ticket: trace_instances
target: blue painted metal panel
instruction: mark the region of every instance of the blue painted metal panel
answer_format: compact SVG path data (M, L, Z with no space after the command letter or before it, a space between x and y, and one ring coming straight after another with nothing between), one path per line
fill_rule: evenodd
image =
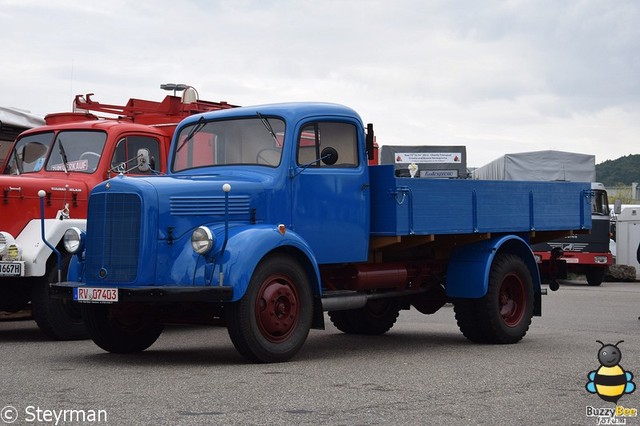
M487 181L444 179L396 178L393 174L393 166L372 166L370 171L371 187L371 235L409 235L491 233L509 232L514 233L541 230L571 230L590 229L591 223L589 204L590 183L549 182Z
M506 235L458 247L454 252L448 264L445 289L448 297L459 298L479 298L487 294L489 275L493 260L498 253L508 253L515 254L526 263L533 281L534 292L540 293L540 278L538 268L531 250L526 241L514 235Z

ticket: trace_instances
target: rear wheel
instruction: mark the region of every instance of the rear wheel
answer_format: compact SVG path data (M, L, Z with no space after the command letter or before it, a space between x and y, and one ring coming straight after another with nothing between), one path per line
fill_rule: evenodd
M482 299L461 299L454 302L454 306L457 322L463 334L471 341L504 344L515 343L522 339L528 330L533 314L534 297L533 292L533 281L530 273L524 261L517 256L509 254L497 255L491 267L487 293Z
M356 309L337 311L330 311L329 316L333 324L341 331L348 334L380 335L385 333L391 329L399 316L400 306L398 299L377 299L375 300L369 300L364 307Z
M47 267L48 273L43 277L34 279L31 296L33 317L40 329L49 337L56 340L74 340L87 339L89 336L83 321L79 307L75 302L59 299L51 298L49 294L49 283L58 281L58 274L56 257L54 254L53 261L47 262ZM71 258L71 254L64 254L62 260L61 277L66 277L67 272Z
M158 338L162 332L163 326L154 314L149 315L148 311L143 306L133 305L129 306L94 304L82 304L81 310L90 336L96 345L109 352L116 353L134 353L142 351L151 346Z
M238 352L250 361L264 363L286 361L296 354L307 338L312 323L313 306L311 286L305 271L293 257L282 254L277 254L268 257L259 263L252 276L245 294L239 301L227 305L226 315L229 335Z

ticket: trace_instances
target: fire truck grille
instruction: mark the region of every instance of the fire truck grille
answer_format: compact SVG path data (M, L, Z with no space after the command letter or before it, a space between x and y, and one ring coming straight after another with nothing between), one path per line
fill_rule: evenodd
M91 196L88 214L86 258L86 278L88 282L131 283L135 281L137 274L140 243L141 207L141 200L136 194L109 193L99 193Z

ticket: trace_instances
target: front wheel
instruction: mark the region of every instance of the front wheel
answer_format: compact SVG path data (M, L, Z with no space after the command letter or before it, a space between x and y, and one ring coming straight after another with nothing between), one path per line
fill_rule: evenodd
M234 345L240 354L252 362L265 363L286 361L296 354L306 340L311 326L313 306L311 286L305 271L293 257L282 254L275 254L268 257L259 263L252 276L245 294L239 301L227 305L226 315L229 335Z
M588 266L590 267L586 267L585 274L588 285L593 286L600 286L604 280L605 272L606 272L604 267Z
M152 345L158 338L163 330L163 326L155 315L151 314L143 307L134 306L126 307L115 305L91 304L84 304L80 307L90 336L96 345L108 352L117 353L134 353L143 351Z
M460 329L469 340L476 342L506 344L515 343L521 340L528 330L533 314L534 297L533 290L533 281L529 270L524 262L520 257L509 254L497 255L493 262L490 271L487 294L483 298L477 299L460 299L454 302L455 315Z
M87 339L89 336L81 315L80 310L75 302L64 300L51 298L49 294L49 283L58 281L58 272L56 262L50 261L46 263L48 273L43 277L34 278L31 294L33 317L39 328L49 337L56 340L76 340ZM61 276L65 277L72 257L68 254L63 256L61 268Z

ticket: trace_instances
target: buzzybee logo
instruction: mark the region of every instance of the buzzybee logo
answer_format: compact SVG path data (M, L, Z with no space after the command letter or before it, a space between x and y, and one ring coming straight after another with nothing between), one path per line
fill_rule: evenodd
M618 346L622 341L612 344L605 344L597 339L601 347L598 351L599 368L588 373L588 381L585 386L586 390L592 394L597 394L603 401L615 403L615 407L597 408L599 407L586 406L586 416L597 419L597 425L626 425L627 417L637 417L637 409L624 407L618 404L618 400L625 394L632 394L636 388L633 378L633 373L626 371L620 364L622 357L622 352Z
M609 402L617 403L623 394L629 394L634 392L636 387L633 381L633 375L630 371L625 371L619 364L622 358L622 352L617 346L625 341L620 341L614 345L604 343L598 340L596 341L602 345L598 352L598 359L601 365L597 370L591 371L588 375L589 380L585 386L588 393L595 393L603 400Z

